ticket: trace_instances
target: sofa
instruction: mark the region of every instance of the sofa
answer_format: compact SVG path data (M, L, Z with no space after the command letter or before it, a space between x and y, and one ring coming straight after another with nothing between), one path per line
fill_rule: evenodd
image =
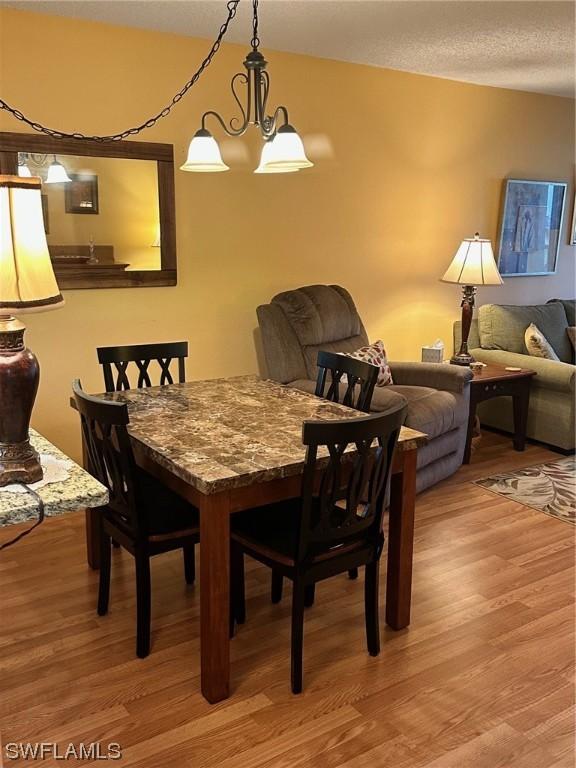
M317 351L352 352L369 343L366 331L350 294L342 287L335 285L312 285L277 294L269 303L256 308L265 365L264 376L309 393L314 393L317 375ZM421 491L454 473L462 464L469 408L469 382L472 377L471 370L443 364L428 364L413 362L390 362L394 384L376 388L372 400L372 412L382 412L399 404L408 404L406 425L426 433L429 438L428 444L419 450L417 470L417 492Z
M574 350L566 332L567 327L576 325L576 300L553 300L544 305L527 306L484 305L479 308L477 319L473 320L469 340L469 348L473 357L482 362L506 366L515 366L535 370L537 375L533 378L527 427L527 437L566 451L573 451L575 447L575 398L576 368L574 364ZM513 420L511 404L507 398L496 398L480 405L478 411L482 424L513 433ZM530 356L524 342L524 334L530 323L534 323L546 337L561 360L557 361ZM460 323L456 323L454 329L455 350L459 348L461 330Z

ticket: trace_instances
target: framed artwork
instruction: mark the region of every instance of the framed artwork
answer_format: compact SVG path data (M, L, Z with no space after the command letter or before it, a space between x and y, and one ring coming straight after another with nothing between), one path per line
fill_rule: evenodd
M83 214L99 214L98 186L98 177L93 174L76 174L68 173L71 181L65 185L65 207L66 213Z
M573 209L572 224L570 232L570 236L569 243L571 245L576 245L576 193L575 191Z
M502 277L548 275L556 272L558 255L567 187L567 183L508 179L505 183L504 199L498 251L498 266Z

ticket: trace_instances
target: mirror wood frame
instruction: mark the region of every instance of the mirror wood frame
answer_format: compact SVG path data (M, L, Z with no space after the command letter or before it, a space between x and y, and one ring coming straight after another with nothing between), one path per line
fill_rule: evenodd
M157 173L159 204L161 269L157 270L136 270L113 274L89 275L81 264L77 269L66 267L65 275L55 263L54 270L60 289L91 289L106 288L175 286L177 282L177 267L175 211L174 158L173 146L169 144L131 141L98 142L88 139L56 139L46 136L27 133L0 132L0 174L17 174L19 152L148 160L157 162Z

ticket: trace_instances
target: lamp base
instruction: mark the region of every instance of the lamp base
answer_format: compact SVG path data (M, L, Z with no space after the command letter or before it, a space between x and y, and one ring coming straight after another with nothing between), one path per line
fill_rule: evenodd
M475 360L469 353L465 352L459 352L458 354L453 356L450 360L450 363L454 365L465 366L470 366L471 363L475 362Z
M29 427L30 419L39 381L39 364L33 353L24 346L24 336L25 326L13 317L0 316L0 487L16 482L31 483L42 479L43 473L38 454L29 442Z
M40 457L34 448L30 445L29 440L19 443L0 443L0 487L14 483L23 483L28 484L36 482L42 479L43 475L43 471L40 462Z
M459 351L450 360L451 364L463 366L468 366L475 361L468 351L468 340L472 320L474 303L474 298L476 290L475 286L466 285L462 286L463 296L461 304L462 312L461 335L461 345Z

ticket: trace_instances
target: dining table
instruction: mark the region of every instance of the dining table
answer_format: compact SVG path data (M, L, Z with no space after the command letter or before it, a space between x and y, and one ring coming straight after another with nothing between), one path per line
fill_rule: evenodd
M230 554L230 517L240 511L299 496L306 449L302 443L302 424L304 420L358 418L358 411L278 383L253 376L239 376L106 393L102 397L128 404L130 421L128 429L137 464L198 508L200 520L200 603L201 691L211 704L226 699L230 693L229 610ZM402 426L393 462L389 504L386 592L386 622L394 631L408 627L410 619L417 451L427 440L426 434ZM87 551L90 567L98 568L99 542L98 510L90 509L86 511Z

